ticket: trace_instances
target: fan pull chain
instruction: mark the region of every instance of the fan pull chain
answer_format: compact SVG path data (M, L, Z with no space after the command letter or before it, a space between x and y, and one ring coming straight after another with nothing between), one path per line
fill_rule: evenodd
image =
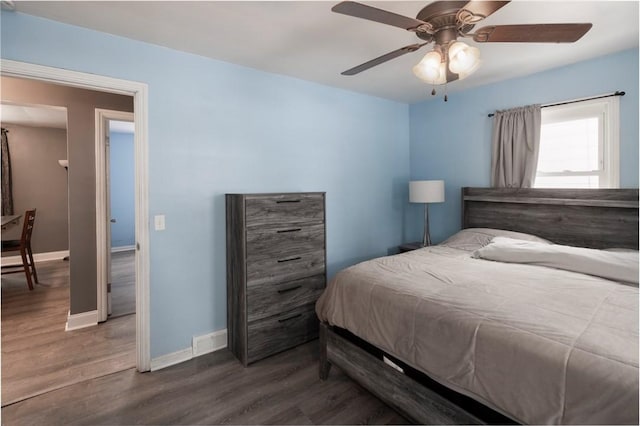
M444 98L444 102L448 102L448 86L445 82L444 88L445 88ZM432 87L431 95L434 96L437 94L435 87L436 86Z

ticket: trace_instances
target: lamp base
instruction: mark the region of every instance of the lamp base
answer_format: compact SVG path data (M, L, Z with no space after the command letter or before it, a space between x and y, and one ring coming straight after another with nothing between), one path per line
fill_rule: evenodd
M428 203L425 203L425 220L423 237L422 246L423 247L431 246L431 240L429 230L429 218L428 207Z

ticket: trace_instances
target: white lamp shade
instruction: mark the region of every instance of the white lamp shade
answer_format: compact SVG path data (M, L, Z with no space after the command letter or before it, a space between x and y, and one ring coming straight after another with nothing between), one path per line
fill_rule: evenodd
M409 201L413 203L437 203L445 201L444 182L443 180L425 180L421 181L409 181Z
M443 62L440 53L436 51L431 51L425 55L423 59L419 63L412 68L414 75L429 84L442 84L446 83L446 67L445 62Z
M449 68L453 73L460 74L469 75L476 70L479 64L480 56L480 51L475 47L469 46L462 42L456 41L449 48Z
M58 164L62 167L67 168L68 166L68 160L58 160Z

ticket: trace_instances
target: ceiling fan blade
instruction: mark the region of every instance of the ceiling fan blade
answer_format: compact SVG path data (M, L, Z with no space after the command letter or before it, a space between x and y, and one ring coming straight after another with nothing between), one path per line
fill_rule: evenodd
M460 10L457 17L459 22L469 24L476 23L492 14L509 3L511 1L481 1L478 0L474 1L470 1L463 7Z
M332 7L331 11L368 20L390 25L408 30L419 27L423 25L429 25L424 22L416 19L400 15L387 11L351 1L344 1Z
M407 53L413 52L419 49L427 43L420 44L415 44L403 47L357 66L343 72L340 74L349 76L354 75L378 65L403 55Z
M592 23L568 23L566 24L536 24L514 25L489 26L478 29L473 36L474 41L482 43L485 42L524 42L547 43L571 43L578 40L591 29Z

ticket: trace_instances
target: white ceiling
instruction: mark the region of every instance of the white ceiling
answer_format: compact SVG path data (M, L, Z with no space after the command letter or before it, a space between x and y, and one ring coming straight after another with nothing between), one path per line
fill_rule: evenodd
M428 46L417 52L408 54L354 76L341 76L340 72L381 55L417 41L415 35L398 28L334 13L329 10L337 1L205 1L195 2L173 1L158 2L142 1L93 2L75 1L16 2L16 10L26 13L197 54L270 72L287 75L328 85L410 103L430 98L430 88L412 75L411 68L429 51ZM505 43L479 44L483 62L479 70L467 79L449 84L448 92L453 92L510 78L521 76L638 46L638 1L522 1L516 0L483 21L476 28L488 25L569 22L592 22L594 28L575 44L527 44ZM412 17L429 2L403 1L364 2L369 5Z
M35 106L14 104L2 103L0 106L0 121L3 124L10 124L34 127L39 127L67 129L67 113L66 108L62 107L48 106ZM114 120L110 120L109 125L110 132L129 133L134 133L134 123Z
M51 128L66 129L67 125L67 113L66 108L49 106L32 106L8 104L0 104L0 121L4 124L12 124L33 127L44 127Z

